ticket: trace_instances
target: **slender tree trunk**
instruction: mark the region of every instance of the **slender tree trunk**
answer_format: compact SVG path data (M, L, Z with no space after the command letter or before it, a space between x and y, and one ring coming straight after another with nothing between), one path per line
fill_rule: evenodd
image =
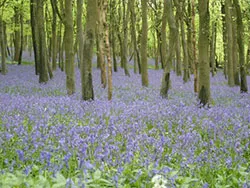
M22 56L24 44L24 33L23 29L24 31L23 24L24 24L23 21L23 14L24 13L20 12L20 48L18 60L18 65L21 65L22 61ZM23 9L23 0L21 3Z
M104 3L103 0L98 0L98 9L97 13L98 19L97 32L98 50L98 55L97 53L99 63L97 64L100 64L101 72L101 83L103 88L106 88L107 84L106 71L105 61L104 44L104 19L103 21L104 17L103 4Z
M56 8L54 2L56 1L52 0L51 0L52 10L52 69L55 70L56 70L57 66L57 17Z
M129 13L129 9L131 1L130 0L128 1L127 10L126 8L126 4L124 0L123 3L123 43L122 41L123 46L123 48L122 46L123 51L121 59L122 63L124 67L124 71L126 76L130 76L130 74L128 68L128 62L127 58L128 54L128 27Z
M189 78L190 78L189 71L189 67L188 52L186 38L186 36L184 24L184 14L183 16L184 9L184 5L182 0L179 5L180 6L180 10L181 14L182 14L180 18L181 34L182 41L183 55L184 72L183 79L184 83L188 82Z
M87 3L87 11L86 26L85 31L86 29L86 37L84 42L83 53L83 62L81 66L81 70L82 90L82 99L85 100L94 100L94 94L92 76L92 58L93 52L94 40L97 17L97 1L95 0L88 0Z
M180 12L178 7L177 7L176 18L175 17L176 21L177 34L176 43L176 72L177 76L181 76L182 75L181 64L182 64L181 61L181 50L180 35L179 29L180 27ZM179 5L175 5L177 6Z
M36 4L35 0L30 0L30 13L31 25L32 35L33 47L35 62L35 74L38 75L39 75L40 69L39 71L40 63L40 59L39 54L40 56L38 45L38 28L36 20L37 14L37 2Z
M130 10L131 12L131 36L133 44L134 62L134 73L137 73L138 61L137 57L138 55L137 43L136 30L136 22L135 5L135 0L131 0Z
M109 0L103 0L103 20L104 32L105 30L104 35L105 47L107 59L108 65L108 100L111 100L112 98L112 65L110 51L109 37L109 33L108 24L106 20L107 15L108 1Z
M222 21L223 38L223 42L224 58L224 73L226 80L227 78L227 74L228 70L226 69L228 69L227 65L228 65L227 48L227 37L226 24L226 20L225 16L226 18L225 4L223 3L221 3L221 7Z
M170 32L170 41L169 46L170 44L171 48L169 48L169 54L168 52L167 62L164 62L165 65L164 70L161 87L161 91L160 93L163 98L167 98L168 96L168 91L170 87L170 73L171 65L174 54L176 47L176 43L175 41L177 37L176 35L177 33L176 22L175 24L174 14L172 8L172 1L170 0L164 0L164 10L162 22L162 27L166 26L165 22L166 20L165 19L167 18L169 26ZM165 33L162 33L162 38L163 52L166 50L166 40ZM161 30L164 32L165 32L164 28ZM165 61L165 58L162 60Z
M204 106L210 103L210 78L209 57L209 25L210 21L209 8L209 0L200 0L198 1L199 11L199 42L198 46L199 50L199 65L200 63L199 70L199 97L200 103Z
M46 47L47 47L45 35L45 29L44 22L45 24L44 13L44 1L42 0L37 0L37 20L36 20L38 24L38 36L39 40L38 44L39 48L39 66L40 64L39 71L40 69L39 76L39 83L44 83L48 82L49 77L48 76L47 56L47 51Z
M147 56L147 43L148 37L147 39L148 33L147 14L147 0L143 0L141 1L142 5L142 27L141 44L141 52L142 70L142 86L148 87L149 83L148 78L148 72L147 65L148 67Z
M14 57L14 61L18 62L19 61L20 49L21 38L20 27L20 12L18 7L15 7L14 10L14 20L15 24L14 39L14 46L15 50Z
M216 38L217 28L217 24L216 22L218 21L213 21L212 24L212 33L210 47L210 64L212 76L215 76L216 68L215 63L216 47Z
M228 76L228 84L231 88L232 87L235 85L234 80L233 60L233 36L232 19L232 11L231 9L232 5L231 0L225 0L225 6L226 20L227 38L227 54L228 66L227 64L228 70L227 72Z
M0 14L0 37L1 53L1 73L2 75L6 75L7 71L6 62L6 49L5 51L6 47L4 33L4 20L3 22L2 17Z
M191 46L193 46L192 53L193 57L194 71L194 92L197 93L199 92L199 76L198 72L199 62L197 59L196 44L196 33L195 16L195 0L192 0L192 29L192 38L193 42L192 40L193 45Z
M240 86L239 75L239 71L238 67L239 67L238 51L237 36L237 25L235 17L236 19L236 12L234 7L233 7L232 24L232 28L233 42L232 40L233 46L233 50L232 48L233 54L232 53L233 59L232 57L233 61L233 69L234 79L235 85Z
M74 57L74 43L73 39L74 35L73 20L72 3L73 4L72 0L65 0L65 43L68 45L65 45L65 54L66 62L65 60L66 70L66 84L67 94L69 95L73 95L71 94L75 93L75 76Z
M245 54L244 45L244 27L243 23L242 18L241 8L238 0L233 0L236 9L237 21L237 39L239 48L239 52L240 70L240 91L244 93L249 91L248 90L247 79L245 67L245 57L244 52Z

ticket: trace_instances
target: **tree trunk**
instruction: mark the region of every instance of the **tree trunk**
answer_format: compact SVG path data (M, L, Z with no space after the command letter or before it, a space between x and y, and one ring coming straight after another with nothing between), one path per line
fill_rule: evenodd
M232 53L233 59L232 57L233 61L233 67L234 81L235 85L240 86L239 75L239 71L238 67L239 67L238 51L237 36L237 25L235 17L236 19L236 12L234 7L233 6L232 17L232 28L233 42L232 40L233 46L233 50L232 48L233 54Z
M244 93L248 92L247 78L246 74L245 65L245 57L244 52L245 54L244 45L244 27L243 23L242 18L241 8L238 0L233 0L236 9L237 21L237 39L239 48L239 52L240 68L240 91Z
M228 70L227 66L228 64L227 49L227 38L226 23L226 18L224 17L226 17L225 13L226 15L225 11L226 13L225 8L225 4L221 3L221 7L222 21L223 38L223 42L224 58L224 73L226 80L227 78L227 71L228 73L227 68Z
M147 56L147 47L148 33L147 14L147 0L143 0L141 1L142 5L142 27L141 44L141 51L142 71L142 86L148 87L149 83L148 78L148 72L147 65L148 67Z
M182 64L181 61L181 50L180 35L179 29L180 27L180 12L178 7L177 9L176 16L175 20L176 18L176 24L177 32L176 36L177 34L176 43L176 72L177 76L181 76L182 75L181 64ZM176 6L178 6L177 4Z
M170 32L170 41L169 45L172 47L169 49L167 60L168 61L163 64L167 65L164 67L163 79L162 77L161 91L160 93L163 98L167 98L168 96L168 91L170 87L170 73L171 65L174 54L176 47L176 43L175 41L177 37L176 35L177 33L176 22L175 24L174 14L172 8L172 1L170 0L165 0L164 3L164 10L162 22L162 27L166 26L166 21L165 19L167 18L169 26ZM162 51L163 53L165 49L166 51L166 39L165 34L166 33L162 33L162 45L165 47L161 48L164 50ZM166 31L164 28L162 30L163 32ZM162 60L165 61L165 58Z
M38 24L38 35L39 41L38 39L39 53L39 59L40 57L39 63L40 67L39 68L40 72L39 73L39 83L45 83L47 82L49 78L48 75L47 56L47 51L46 47L47 47L45 35L45 29L44 22L45 24L44 13L44 1L42 0L37 0L37 18L36 20Z
M4 28L4 20L3 22L2 17L0 14L0 37L1 53L1 71L0 71L2 75L6 75L7 71L6 64L6 49L5 51L6 47L5 41Z
M40 65L40 61L38 43L38 28L36 20L37 14L37 3L35 3L35 0L30 0L30 13L31 25L32 37L33 47L35 62L35 74L38 75L39 75L40 70L39 69Z
M104 38L106 54L108 63L108 100L111 100L112 98L112 65L110 51L109 37L109 33L108 24L106 20L107 15L108 1L109 0L103 0L103 19L104 33Z
M199 95L200 104L204 106L210 103L210 78L209 57L209 24L210 20L209 9L209 0L200 0L198 1L199 11L199 41L198 45L199 51Z
M133 50L134 56L133 54L134 60L134 73L137 73L138 61L138 57L137 59L138 53L137 45L136 28L136 22L135 5L135 0L131 0L130 8L131 14L131 37L133 44Z
M21 31L20 36L20 48L18 60L18 65L21 65L22 61L22 56L24 44L24 32L23 23L24 25L23 20L23 14L24 13L20 12L20 33ZM23 9L23 0L21 3Z
M228 77L228 84L231 88L232 87L235 85L234 78L233 60L233 36L232 19L232 11L231 9L232 5L231 0L225 0L225 17L226 21L227 37L227 64L228 62L227 67L228 67L227 71Z
M190 78L189 69L188 51L187 47L186 36L184 25L184 14L183 16L184 8L184 3L182 0L179 5L180 7L180 11L182 15L180 17L181 34L182 42L183 54L183 58L184 70L183 79L184 83L188 82L189 78Z
M123 3L123 43L122 41L123 46L123 48L122 46L123 52L121 57L121 61L124 67L124 71L126 76L130 76L130 74L128 68L128 62L127 58L128 54L128 28L129 12L129 8L128 8L130 5L131 1L130 0L128 1L127 10L126 8L126 4L124 0Z
M15 48L14 57L14 61L18 62L19 61L20 49L21 38L20 29L20 12L19 7L15 6L14 11L14 20L15 24L14 39L14 50Z
M216 22L218 21L213 21L212 24L212 33L210 45L210 64L212 76L215 76L216 68L215 63L216 47L216 38L217 28L217 24Z
M65 21L64 19L65 25L65 44L68 44L66 45L65 46L65 56L66 62L65 60L66 76L66 84L67 94L69 95L73 95L71 94L75 93L75 76L74 57L74 43L73 39L74 35L74 31L73 24L74 24L73 19L72 4L73 4L72 0L65 0Z
M57 17L56 8L54 2L56 1L52 0L51 0L52 10L52 69L55 71L57 67Z
M106 71L105 61L104 44L104 19L103 21L104 17L103 4L104 2L102 0L98 0L98 9L97 13L98 19L97 32L98 50L97 57L98 55L98 64L100 65L101 71L101 83L103 88L106 88L107 84Z
M95 0L88 0L87 3L87 11L86 26L85 31L86 29L86 37L84 42L83 53L83 62L81 66L81 70L82 90L82 99L85 100L94 100L94 94L92 76L92 60L94 41L95 32L97 17L97 1Z
M193 58L194 70L194 92L197 93L199 92L199 76L198 71L199 61L197 60L196 43L196 33L195 16L195 0L192 0L192 29L192 41L193 39L192 44L193 42L192 48L193 46L192 51Z

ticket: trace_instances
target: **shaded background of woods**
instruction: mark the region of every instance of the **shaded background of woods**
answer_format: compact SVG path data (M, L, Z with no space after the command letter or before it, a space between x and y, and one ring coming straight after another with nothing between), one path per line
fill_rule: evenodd
M183 78L184 83L190 81L192 73L194 77L194 90L203 106L210 103L210 75L215 77L217 69L222 68L229 87L240 86L240 92L247 92L247 71L250 67L250 5L246 0L195 0L71 0L0 0L0 13L1 74L7 74L6 62L11 59L21 65L23 51L28 51L34 55L35 67L35 74L39 76L39 83L47 83L53 76L53 72L58 68L66 73L66 87L68 95L75 94L75 64L81 71L82 93L82 100L94 100L92 77L92 58L95 53L97 57L97 66L100 70L102 88L108 87L108 99L112 100L112 73L118 71L119 66L123 69L126 76L130 76L131 67L133 72L141 74L142 86L148 87L150 83L148 79L148 58L154 58L154 69L164 69L163 73L160 94L163 98L167 98L168 92L171 87L171 75L172 71ZM128 63L133 59L133 67ZM77 63L74 62L77 55Z

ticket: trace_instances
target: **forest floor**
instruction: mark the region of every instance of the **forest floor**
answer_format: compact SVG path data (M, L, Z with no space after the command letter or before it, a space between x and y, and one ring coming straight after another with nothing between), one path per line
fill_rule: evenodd
M80 70L76 69L76 93L72 96L67 96L65 85L65 74L59 70L55 71L54 78L46 84L38 84L38 77L34 75L34 66L26 66L8 65L8 72L6 76L0 75L0 187L35 187L39 186L48 187L83 187L138 187L172 187L250 187L250 94L240 94L239 87L228 87L223 75L219 72L215 77L211 78L211 90L212 100L210 109L199 108L197 98L193 91L193 80L184 85L181 77L171 74L172 85L168 99L161 99L160 94L160 89L162 70L149 70L149 80L150 86L146 88L141 86L141 77L130 69L131 77L125 77L123 69L113 74L113 101L107 101L107 89L102 88L100 82L100 71L94 68L93 73L95 100L91 102L85 102L81 100ZM250 89L250 77L248 77L248 86Z

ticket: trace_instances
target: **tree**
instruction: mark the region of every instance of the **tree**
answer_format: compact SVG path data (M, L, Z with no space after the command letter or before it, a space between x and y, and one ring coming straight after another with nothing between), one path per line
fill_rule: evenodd
M246 76L245 63L245 54L244 39L244 28L242 18L241 8L238 0L233 0L236 9L237 21L237 38L239 49L240 67L240 91L244 93L247 92L248 92L247 80Z
M124 71L126 76L130 76L130 75L128 68L128 64L127 66L128 62L127 60L128 52L128 29L129 13L129 9L131 2L131 0L128 1L127 7L126 9L126 4L124 0L122 1L123 3L123 39L122 46L123 44L122 48L123 52L121 56L121 63L124 69Z
M226 23L227 39L227 69L228 81L228 85L231 87L235 85L234 78L233 60L233 34L232 17L232 5L231 0L225 0L225 19Z
M104 35L104 40L107 59L108 65L108 100L111 100L112 98L112 66L110 50L109 35L109 30L107 21L106 17L107 17L108 4L108 0L103 0L103 22L105 37Z
M36 11L36 18L35 22L37 22L38 39L39 57L39 82L42 83L46 83L49 79L48 75L47 56L47 47L45 35L45 29L44 22L45 24L44 13L44 0L37 0Z
M147 48L148 32L147 15L147 0L143 0L141 1L142 5L142 27L141 44L141 52L142 70L142 85L148 87L149 83L148 78L148 72L147 68L148 64L147 59Z
M57 66L57 38L57 16L55 2L54 0L51 0L52 12L52 20L51 24L52 30L52 40L51 38L52 42L52 69L55 70L56 70Z
M209 24L210 20L209 11L209 0L200 0L198 1L199 17L199 39L198 43L199 57L199 97L200 103L204 106L208 104L209 104L210 96L210 78L209 57Z
M97 32L96 36L97 48L98 49L97 54L97 62L99 67L100 65L101 71L101 83L103 88L106 88L107 84L106 71L105 61L104 44L104 17L103 2L104 4L103 0L98 0L98 9L97 13L98 17Z
M0 37L1 53L1 70L0 70L3 75L5 75L7 73L6 62L6 50L5 35L5 28L4 24L5 24L3 20L2 19L1 14L0 17Z
M92 59L93 51L94 39L97 17L97 1L95 0L88 0L87 3L87 13L86 24L85 33L86 31L83 52L83 58L84 56L83 62L81 66L81 70L82 90L82 99L85 100L94 100L94 95L92 79Z
M171 65L175 50L176 46L176 42L175 41L177 37L176 35L177 33L176 29L177 30L173 12L172 7L172 1L170 0L164 0L164 10L162 22L162 27L165 27L166 27L166 21L165 19L167 18L169 26L170 32L170 39L169 46L170 46L167 58L166 57L167 60L163 65L165 64L163 76L161 85L161 89L160 93L163 98L167 98L168 96L168 91L170 87L170 73ZM166 49L166 41L165 32L164 28L162 30L162 45L163 47L162 54L166 54L164 52ZM165 59L166 58L161 59L164 61Z
M73 95L71 94L75 93L75 76L74 57L74 46L73 42L74 35L73 16L72 7L73 1L71 0L65 0L65 15L64 19L65 31L65 43L68 45L65 45L65 56L66 62L65 60L66 66L65 65L66 71L66 82L67 94L69 95Z

